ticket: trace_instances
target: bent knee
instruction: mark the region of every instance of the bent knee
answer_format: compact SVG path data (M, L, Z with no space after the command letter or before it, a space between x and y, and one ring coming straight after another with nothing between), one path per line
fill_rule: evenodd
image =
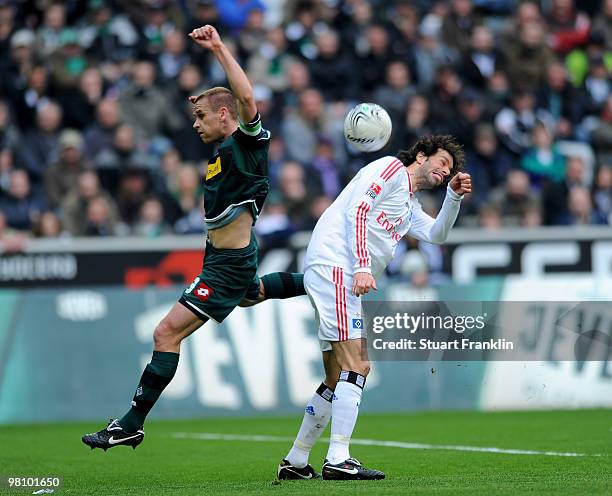
M162 346L172 343L176 342L178 338L178 334L174 328L170 324L165 318L157 325L153 334L154 343L156 348Z

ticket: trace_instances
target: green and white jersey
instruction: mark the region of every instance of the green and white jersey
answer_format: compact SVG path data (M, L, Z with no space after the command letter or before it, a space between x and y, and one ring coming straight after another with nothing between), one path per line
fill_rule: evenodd
M204 183L204 197L205 221L209 230L221 227L229 223L245 210L251 212L255 224L269 190L268 165L268 152L270 141L270 132L262 128L260 115L258 113L254 120L247 124L240 123L238 129L220 144L216 154L209 160Z

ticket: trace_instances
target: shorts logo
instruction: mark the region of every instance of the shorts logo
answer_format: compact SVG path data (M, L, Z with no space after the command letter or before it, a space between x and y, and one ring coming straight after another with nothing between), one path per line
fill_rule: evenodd
M308 405L305 410L306 413L312 416L314 416L315 415L315 411L313 406L312 405Z
M372 183L370 187L366 193L366 195L374 199L379 195L382 189L382 187L376 183Z
M212 294L215 291L203 282L198 285L197 286L193 292L193 293L199 300L203 302L209 299L209 298Z
M209 163L208 166L205 180L207 181L212 178L218 174L222 171L220 159L218 156L214 163Z
M352 325L353 329L363 329L363 319L352 319Z

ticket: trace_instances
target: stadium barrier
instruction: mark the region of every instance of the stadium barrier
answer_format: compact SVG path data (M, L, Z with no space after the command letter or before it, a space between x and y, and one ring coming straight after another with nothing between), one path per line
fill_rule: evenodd
M201 262L200 238L148 241L133 240L50 242L33 242L23 254L3 254L0 263L4 289L0 290L0 423L95 419L120 414L127 409L143 367L150 358L153 329L197 271ZM163 418L298 413L323 377L313 311L306 297L282 301L272 301L247 309L237 309L221 326L210 322L184 343L178 373L151 415ZM612 405L612 360L583 362L551 360L535 362L415 362L381 361L374 364L362 406L364 411L391 411L436 409L499 409L570 408ZM457 232L448 248L463 262L469 245L476 250L507 244L511 260L516 258L527 273L499 277L477 273L468 282L421 289L393 283L377 293L375 299L400 301L497 300L549 300L572 301L612 299L612 233L587 229L547 237L538 232L535 239L512 232L485 239ZM294 247L283 254L270 252L263 258L262 272L297 267L304 247L295 238ZM489 264L489 274L512 267ZM105 284L89 282L97 273ZM46 257L75 257L64 261ZM487 265L487 259L481 255L480 264ZM552 339L549 329L542 339ZM14 257L31 257L16 262Z

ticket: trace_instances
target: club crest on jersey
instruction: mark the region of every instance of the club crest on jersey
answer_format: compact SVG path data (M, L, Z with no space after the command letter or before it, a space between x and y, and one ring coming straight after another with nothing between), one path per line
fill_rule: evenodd
M359 330L363 329L363 319L358 318L356 319L352 319L352 325L353 329L355 329Z
M209 163L208 166L205 180L207 181L219 174L222 171L220 157L219 155L213 163Z
M379 195L382 189L382 187L378 184L377 183L373 182L370 187L366 193L366 195L374 199Z
M202 283L198 284L193 291L193 293L199 300L203 302L209 299L209 297L213 294L214 290L202 282Z

